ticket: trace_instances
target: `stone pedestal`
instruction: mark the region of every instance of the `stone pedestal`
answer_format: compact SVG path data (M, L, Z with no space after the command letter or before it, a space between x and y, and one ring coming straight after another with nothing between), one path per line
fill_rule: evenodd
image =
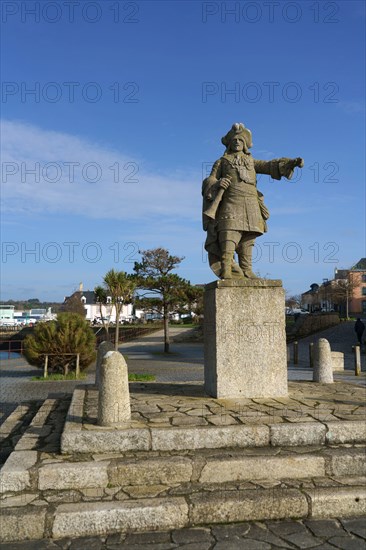
M219 280L206 285L204 297L204 339L205 361L205 392L216 398L266 398L287 396L287 363L285 321L285 295L281 280L247 279L245 280Z
M342 352L331 351L331 357L332 361L333 371L344 371L344 353Z
M321 338L316 342L315 349L315 356L313 376L313 381L323 383L333 383L333 367L331 351L330 345L327 339Z

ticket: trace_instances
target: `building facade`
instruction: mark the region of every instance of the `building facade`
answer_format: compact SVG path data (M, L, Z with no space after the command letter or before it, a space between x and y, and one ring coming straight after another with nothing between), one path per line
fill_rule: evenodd
M334 278L330 280L324 279L321 285L314 283L311 286L310 290L302 294L302 306L310 312L325 311L336 311L342 316L366 317L366 258L361 258L356 264L349 269L335 269Z

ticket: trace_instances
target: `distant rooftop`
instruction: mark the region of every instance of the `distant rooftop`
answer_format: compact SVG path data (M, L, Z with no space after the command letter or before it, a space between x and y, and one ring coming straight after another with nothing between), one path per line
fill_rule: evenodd
M361 258L352 268L351 266L351 271L366 271L366 258Z

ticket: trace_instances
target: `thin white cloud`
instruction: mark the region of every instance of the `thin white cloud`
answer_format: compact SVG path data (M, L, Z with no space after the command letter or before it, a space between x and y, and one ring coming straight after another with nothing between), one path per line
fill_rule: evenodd
M339 101L339 102L335 104L337 108L343 111L344 113L349 114L356 114L365 113L365 101Z
M80 215L95 219L110 219L139 220L149 218L169 217L195 221L199 216L201 199L200 195L201 173L186 176L178 175L155 175L147 171L141 158L130 158L119 151L114 151L95 143L64 133L45 130L25 123L12 121L2 121L2 187L3 211L14 213L35 212L50 212Z

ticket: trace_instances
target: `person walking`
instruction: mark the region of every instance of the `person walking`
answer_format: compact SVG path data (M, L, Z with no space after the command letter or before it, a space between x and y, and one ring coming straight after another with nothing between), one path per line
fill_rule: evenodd
M360 318L357 318L356 322L355 323L354 329L356 333L359 344L362 345L362 336L364 332L365 328L365 324L362 322Z

